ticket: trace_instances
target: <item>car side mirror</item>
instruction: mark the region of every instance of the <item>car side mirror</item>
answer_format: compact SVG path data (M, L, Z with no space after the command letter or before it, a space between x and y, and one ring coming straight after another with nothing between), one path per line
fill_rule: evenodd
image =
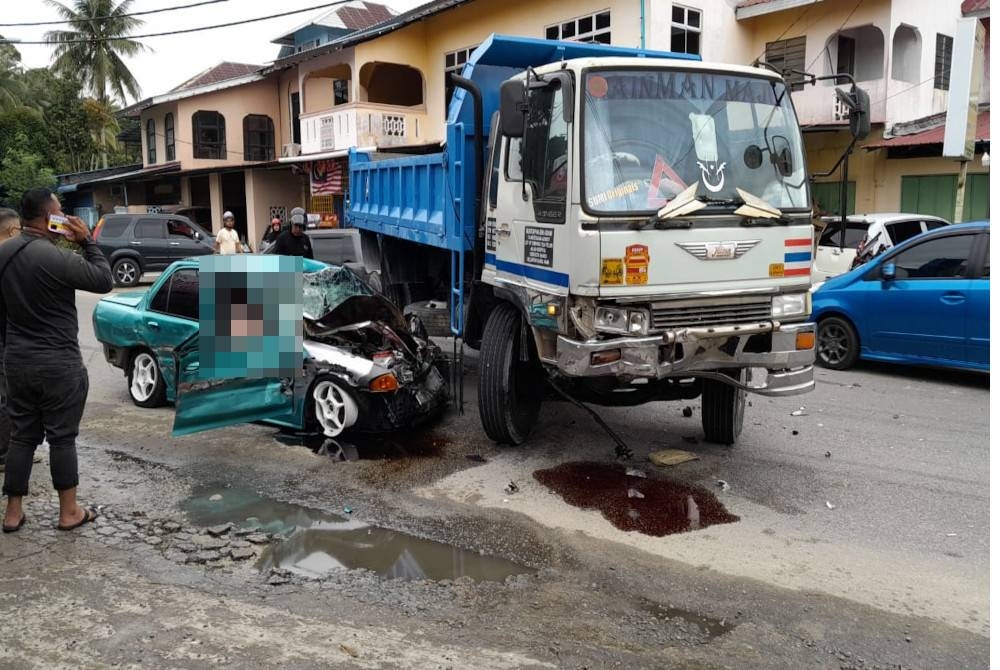
M891 262L887 262L881 266L880 271L880 276L883 281L891 281L895 279L896 275L896 268L895 264Z

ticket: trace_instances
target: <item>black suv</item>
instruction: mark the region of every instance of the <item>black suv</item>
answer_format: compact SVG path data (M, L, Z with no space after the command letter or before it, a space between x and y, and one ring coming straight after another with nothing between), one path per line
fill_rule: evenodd
M111 264L114 280L118 286L131 287L138 283L144 273L162 271L174 261L193 256L213 254L214 237L189 219L175 214L110 214L103 217L95 228L94 239Z

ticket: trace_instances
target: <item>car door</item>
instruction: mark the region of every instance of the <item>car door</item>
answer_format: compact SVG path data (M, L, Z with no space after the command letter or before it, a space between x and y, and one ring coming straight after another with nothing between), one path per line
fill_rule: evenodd
M201 374L199 358L199 339L197 331L173 350L175 375L177 380L177 395L175 417L172 434L178 436L255 421L272 420L287 425L296 425L296 407L301 407L303 385L292 379L264 378L207 379Z
M133 237L129 244L140 252L144 262L145 270L162 270L174 260L171 255L171 247L167 238L165 220L156 218L140 218L134 224Z
M199 329L199 292L198 271L194 268L179 268L158 281L151 290L151 296L141 324L145 331L142 338L153 352L167 388L171 391L175 389L175 368L173 350Z
M167 219L167 224L168 243L170 247L170 254L172 261L212 253L212 248L196 238L196 230L187 220L179 219Z
M867 349L872 353L886 356L956 363L966 359L966 340L965 323L970 301L970 280L967 275L975 239L975 234L958 234L935 237L909 245L888 255L873 271L869 281L876 282L868 292L866 307L869 323L866 329ZM883 267L891 263L895 268L895 278L884 281L880 275Z
M974 366L982 366L988 369L990 360L989 344L990 340L989 306L990 278L990 236L988 231L979 236L979 256L981 260L970 281L970 295L968 316L966 321L968 338L968 362Z

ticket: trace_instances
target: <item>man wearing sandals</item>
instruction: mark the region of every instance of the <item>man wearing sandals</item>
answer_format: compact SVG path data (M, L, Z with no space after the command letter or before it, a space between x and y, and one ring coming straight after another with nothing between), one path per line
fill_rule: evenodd
M21 200L22 238L0 246L0 334L4 343L4 362L7 384L7 409L12 429L3 488L8 499L2 527L4 533L16 532L26 523L22 497L27 494L35 447L46 437L50 448L50 473L59 497L58 529L69 531L93 520L97 511L79 505L75 496L79 480L75 441L90 385L79 347L75 290L104 294L114 287L109 264L90 236L87 226L77 217L65 217L65 237L83 248L79 255L55 245L60 234L49 231L50 217L62 216L60 205L49 189L37 188L27 191Z

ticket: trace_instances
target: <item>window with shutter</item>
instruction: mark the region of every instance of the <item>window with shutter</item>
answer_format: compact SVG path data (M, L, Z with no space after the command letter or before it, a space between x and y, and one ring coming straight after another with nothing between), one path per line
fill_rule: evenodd
M765 50L765 61L783 74L792 91L803 90L802 75L791 74L793 70L801 71L805 69L805 54L806 40L805 36L767 43Z

